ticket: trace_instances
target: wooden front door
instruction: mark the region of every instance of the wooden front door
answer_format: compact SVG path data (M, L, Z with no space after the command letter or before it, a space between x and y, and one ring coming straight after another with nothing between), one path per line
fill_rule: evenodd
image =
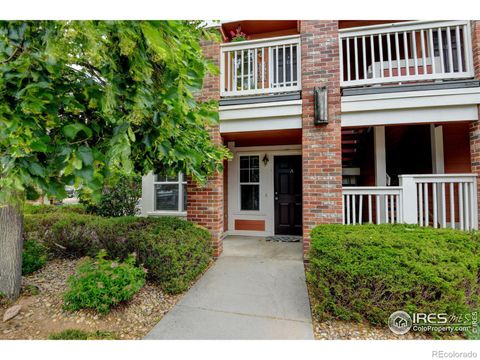
M291 155L287 156L274 156L274 188L275 230L275 235L302 235L302 168L300 155Z

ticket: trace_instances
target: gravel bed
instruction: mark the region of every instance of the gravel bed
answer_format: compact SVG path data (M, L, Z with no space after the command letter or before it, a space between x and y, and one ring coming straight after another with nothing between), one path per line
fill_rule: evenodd
M334 320L319 321L313 317L313 323L315 339L320 340L413 340L430 339L432 338L420 333L408 333L404 335L396 335L390 331L389 327L382 328L378 327L374 327L368 324L344 321Z
M41 270L36 273L23 278L22 293L19 299L12 304L0 304L0 314L2 318L6 309L10 306L18 304L22 306L20 313L14 318L4 323L0 317L0 339L46 339L50 334L67 329L80 329L86 331L93 332L98 330L113 333L116 338L123 339L142 339L154 325L172 308L182 295L167 295L156 285L148 283L127 303L119 306L106 315L102 315L90 310L84 310L76 312L67 312L62 309L63 301L63 294L67 289L66 281L68 277L74 274L76 266L80 260L52 260Z

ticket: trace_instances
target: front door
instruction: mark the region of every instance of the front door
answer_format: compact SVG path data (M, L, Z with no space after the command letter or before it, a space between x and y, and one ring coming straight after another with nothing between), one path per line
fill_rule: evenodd
M274 196L275 202L274 206L275 210L275 235L302 235L302 176L301 155L290 155L288 156L274 156Z

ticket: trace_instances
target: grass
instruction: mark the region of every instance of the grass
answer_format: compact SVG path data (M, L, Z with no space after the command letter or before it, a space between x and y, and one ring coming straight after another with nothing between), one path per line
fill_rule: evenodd
M117 339L113 333L101 331L89 332L77 329L68 329L60 332L54 333L49 335L48 339L51 340L113 340Z

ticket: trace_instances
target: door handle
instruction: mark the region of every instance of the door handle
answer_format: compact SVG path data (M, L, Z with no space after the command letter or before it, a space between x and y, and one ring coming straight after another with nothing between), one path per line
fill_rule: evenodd
M274 200L278 200L278 196L275 196Z

